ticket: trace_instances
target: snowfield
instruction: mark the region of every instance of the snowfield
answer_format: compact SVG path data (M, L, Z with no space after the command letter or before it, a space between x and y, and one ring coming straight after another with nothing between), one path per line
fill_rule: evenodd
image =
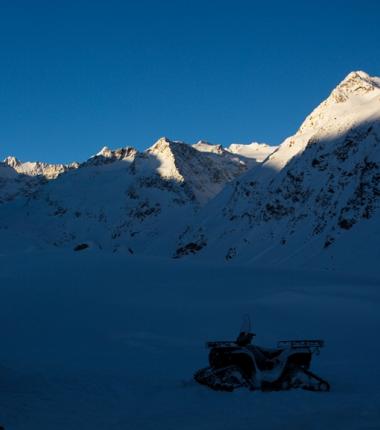
M380 279L375 277L357 277L346 274L268 269L177 260L159 260L87 250L81 253L64 252L0 256L0 275L2 311L0 315L1 346L0 363L0 422L7 430L130 429L300 429L380 429L380 396L378 385L380 378L380 347L378 334L380 326ZM327 342L319 357L314 358L312 369L330 382L333 390L329 393L298 391L261 393L243 390L232 393L215 392L194 382L191 377L194 371L208 364L204 341L235 338L244 313L250 314L258 345L270 346L280 339L322 338Z

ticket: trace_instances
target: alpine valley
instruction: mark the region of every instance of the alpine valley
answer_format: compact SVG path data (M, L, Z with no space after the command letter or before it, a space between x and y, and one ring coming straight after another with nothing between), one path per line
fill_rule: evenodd
M348 266L353 271L371 271L380 256L379 198L380 194L380 80L361 71L350 73L306 119L295 135L288 138L278 147L255 143L244 145L233 144L227 148L201 141L194 145L162 138L143 153L130 146L112 151L106 147L85 162L55 165L38 162L21 162L14 157L8 157L0 165L1 250L2 254L55 248L82 249L91 247L113 252L125 252L131 255L155 255L179 258L186 257L256 264L324 269L343 269Z
M342 429L380 429L379 359L380 297L380 80L361 72L350 73L306 119L297 132L277 147L258 143L225 147L201 141L193 145L162 138L143 153L129 146L114 151L106 147L85 162L54 165L38 162L22 162L10 155L0 165L0 298L3 305L0 315L0 427L16 430L135 430L217 430ZM258 373L252 372L246 385L236 362L217 361L222 357L236 357L240 363L259 351L267 351ZM251 346L238 339L233 342L210 342L219 348L204 349L205 341L235 339L244 314L249 316L258 339ZM320 358L315 355L309 372L306 357L323 346ZM237 387L233 393L214 391L223 379L225 389ZM304 361L291 361L301 353Z

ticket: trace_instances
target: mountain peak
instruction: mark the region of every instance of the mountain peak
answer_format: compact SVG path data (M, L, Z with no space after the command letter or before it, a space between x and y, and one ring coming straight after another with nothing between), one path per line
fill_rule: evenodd
M112 156L112 152L109 147L105 146L96 154L96 156L100 156L107 157L107 158Z
M128 159L132 159L136 156L137 152L135 148L127 146L123 148L120 148L113 150L106 146L104 146L96 155L92 157L84 164L87 165L99 165L112 162L118 160Z
M166 150L170 150L174 147L178 147L187 146L184 142L180 141L173 141L169 139L166 137L160 137L148 150L149 152L154 153L162 153L166 151Z
M365 72L361 70L356 70L358 71L353 71L348 74L344 80L344 81L354 79L360 79L369 80L371 79L369 75Z
M13 156L9 156L4 159L4 163L13 168L18 166L22 163L15 157Z
M331 96L336 103L342 103L348 100L351 95L363 95L368 93L380 87L380 81L378 78L370 77L366 72L362 71L353 71L346 76L340 84L335 88L331 94Z
M208 152L212 153L221 154L225 151L221 144L212 144L206 141L202 140L201 140L196 143L197 144L192 145L192 147L201 152Z

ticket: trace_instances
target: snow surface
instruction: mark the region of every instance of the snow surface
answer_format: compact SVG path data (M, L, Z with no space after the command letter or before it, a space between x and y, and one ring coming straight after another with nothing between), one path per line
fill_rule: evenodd
M380 280L336 274L278 270L255 270L246 266L215 265L130 257L91 251L80 253L33 254L0 258L0 276L2 309L0 323L2 345L0 357L0 423L11 430L124 429L222 429L235 430L251 428L268 429L375 429L380 427L380 397L378 386L380 375L378 331L380 327ZM333 390L329 393L298 391L262 393L243 390L232 393L215 392L194 382L191 374L207 364L206 340L235 339L242 317L247 312L251 317L258 345L271 346L279 339L323 338L327 345L313 361L312 369L330 382Z
M248 158L254 158L256 161L261 162L265 161L265 159L277 149L277 147L261 143L254 142L250 144L231 144L227 149L230 153L238 154Z

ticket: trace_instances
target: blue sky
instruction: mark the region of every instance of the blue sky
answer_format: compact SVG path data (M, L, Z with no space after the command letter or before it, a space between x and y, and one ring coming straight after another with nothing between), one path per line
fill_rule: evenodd
M193 143L200 139L225 145L235 142L261 141L276 144L295 131L304 118L349 71L361 69L373 75L380 75L379 37L380 1L361 2L348 0L291 1L155 0L123 1L0 1L0 158L12 154L23 160L39 159L51 162L66 162L85 159L103 146L117 147L131 145L144 150L161 136Z

